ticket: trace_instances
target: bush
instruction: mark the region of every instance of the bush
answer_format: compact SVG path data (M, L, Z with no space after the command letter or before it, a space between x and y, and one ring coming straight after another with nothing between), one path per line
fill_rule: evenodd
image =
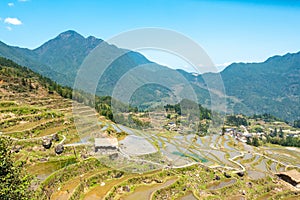
M0 199L3 200L20 199L24 200L31 199L33 192L29 190L31 184L32 178L24 171L23 167L23 163L18 163L14 162L13 157L11 150L11 143L7 138L0 137Z

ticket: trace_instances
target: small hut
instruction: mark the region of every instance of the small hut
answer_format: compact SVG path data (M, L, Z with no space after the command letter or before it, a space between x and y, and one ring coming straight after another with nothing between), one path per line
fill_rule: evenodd
M64 146L62 144L58 144L55 148L55 152L56 154L60 154L63 153L64 149Z
M42 139L42 146L46 149L50 149L52 145L52 139L50 138L46 138L46 137Z
M281 172L276 175L281 178L283 180L289 183L299 189L300 189L300 173L296 170L295 169L285 172Z
M95 138L95 152L102 151L100 152L104 152L112 150L117 150L118 148L118 142L117 138Z

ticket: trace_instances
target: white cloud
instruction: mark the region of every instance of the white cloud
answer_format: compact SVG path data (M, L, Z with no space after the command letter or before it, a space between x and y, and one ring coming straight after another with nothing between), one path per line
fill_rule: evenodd
M17 0L20 2L28 2L30 0Z
M9 3L8 4L9 7L13 7L14 5L15 4L11 2Z
M8 26L5 28L10 31L12 30L12 28Z
M13 25L22 25L22 22L17 18L13 18L7 17L9 18L5 18L4 23L10 24Z

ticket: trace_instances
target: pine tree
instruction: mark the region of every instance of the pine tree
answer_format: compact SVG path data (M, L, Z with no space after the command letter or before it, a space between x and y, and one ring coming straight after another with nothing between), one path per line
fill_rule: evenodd
M277 129L276 127L274 130L274 137L277 137L278 136Z
M257 137L254 137L252 140L252 145L258 147L259 145L259 141Z
M279 132L279 137L282 138L284 138L284 134L281 126Z

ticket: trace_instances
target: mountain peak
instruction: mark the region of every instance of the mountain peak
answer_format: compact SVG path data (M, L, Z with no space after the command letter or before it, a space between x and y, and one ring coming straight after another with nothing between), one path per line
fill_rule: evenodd
M92 40L98 39L96 37L92 36L88 36L87 39Z
M84 38L84 37L75 31L73 30L68 30L66 31L61 33L56 37L58 38L65 39L69 39L67 38L73 37Z
M300 52L292 53L289 52L283 55L276 55L269 58L264 62L275 62L273 61L277 62L279 60L287 60L293 58L298 58L298 60L300 56Z
M33 50L37 53L40 54L42 54L49 50L57 51L57 48L65 49L65 50L71 47L70 45L80 45L85 44L87 40L81 35L75 31L73 30L68 30L59 34L59 35L52 39L48 41L39 47Z
M101 39L99 39L93 36L88 36L86 39L87 41L95 43L95 42L98 43L104 41Z

